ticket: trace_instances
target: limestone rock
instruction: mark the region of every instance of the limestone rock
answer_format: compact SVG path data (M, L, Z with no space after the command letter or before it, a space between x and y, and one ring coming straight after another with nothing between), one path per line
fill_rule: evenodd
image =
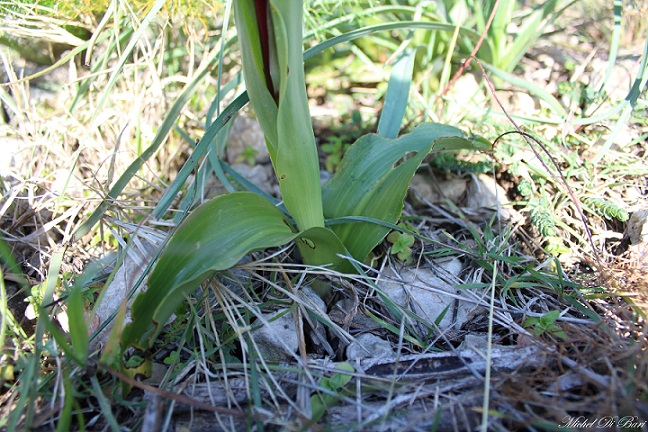
M421 199L433 204L439 204L448 199L454 203L458 204L466 191L466 180L462 178L452 178L448 180L442 180L438 181L421 174L417 174L412 178L411 187L417 200Z
M248 181L269 195L277 195L278 191L278 185L272 172L272 167L268 165L262 165L260 164L252 166L245 163L239 163L232 165L232 168Z
M267 314L263 314L262 319L258 324L262 323L262 327L252 332L252 335L260 352L265 360L272 361L289 360L297 350L299 344L296 327L293 315L288 309L282 309L273 313Z
M358 336L351 342L347 348L347 360L361 360L366 358L377 359L386 359L393 358L395 354L391 347L390 342L370 333L366 333Z
M257 120L249 115L244 114L236 117L230 131L226 152L227 158L230 164L241 162L245 149L249 147L256 151L255 158L256 162L261 162L265 161L269 158L262 129Z
M629 240L631 245L636 246L648 242L648 209L643 209L633 213L629 220L624 234Z
M430 324L435 322L444 314L438 325L440 331L445 333L459 330L468 320L472 318L478 307L473 303L464 298L464 294L453 287L453 279L457 277L463 268L462 263L455 258L448 261L438 262L435 270L423 267L406 267L397 275L391 270L385 271L391 279L379 281L378 285L387 296L397 304L410 310Z
M506 191L491 177L485 174L481 174L476 177L476 181L471 181L468 186L465 201L464 199L463 206L470 209L479 209L483 208L495 210L499 207L499 211L503 218L508 220L512 218L517 219L520 215L515 215L513 210L507 197Z
M152 258L157 246L140 239L138 247L133 247L127 251L122 264L116 272L112 281L106 288L96 308L96 314L88 330L91 335L115 315L119 308L126 302L128 306L125 315L124 324L131 322L130 304L144 287L144 283L140 284L135 294L129 301L128 297L130 292ZM107 341L113 325L111 321L92 341L90 348L94 350L101 348Z

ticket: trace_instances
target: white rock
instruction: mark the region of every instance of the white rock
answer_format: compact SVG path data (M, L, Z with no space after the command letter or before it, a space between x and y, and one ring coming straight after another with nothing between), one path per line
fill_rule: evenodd
M506 192L501 186L499 186L493 178L484 174L479 174L476 179L478 181L473 181L468 185L466 197L464 201L463 206L470 209L476 209L485 208L494 210L497 209L499 203L499 210L502 217L507 220L513 217L516 221L518 216L514 214L513 210L507 197Z
M455 258L451 258L449 259L438 259L434 261L434 264L448 275L452 277L457 277L463 270L463 263L459 259Z
M252 332L252 336L260 352L264 359L272 361L286 360L290 359L297 350L299 345L296 327L292 312L287 309L283 309L273 313L262 315L262 321L257 321L257 325L263 322L262 327Z
M135 294L129 301L128 297L129 293L150 261L155 251L155 246L141 239L140 242L141 247L134 247L128 250L120 268L116 271L115 275L111 283L107 286L99 304L96 307L96 313L92 323L89 326L89 333L96 331L99 327L110 319L126 301L128 307L125 314L124 325L132 321L131 316L130 305L144 287L144 283L140 284ZM97 349L105 345L112 329L113 323L111 322L103 329L91 343L91 349Z
M381 359L394 358L394 351L392 350L390 342L370 333L365 333L358 336L351 342L347 348L347 360L361 360L367 358L371 358L377 360Z
M413 178L411 184L412 191L421 196L417 199L422 198L430 203L434 204L443 203L446 198L456 204L460 201L465 192L467 187L465 179L459 178L452 178L448 180L437 181L421 174L416 174Z
M379 281L377 284L388 297L397 304L410 310L429 323L434 323L446 309L445 315L438 325L440 330L444 332L451 329L457 330L471 318L476 307L475 303L463 300L465 293L457 290L451 285L452 279L460 273L463 267L457 258L451 260L438 263L441 268L437 271L422 267L417 268L409 267L402 270L399 275L394 275L393 271L385 271L391 279ZM401 283L393 279L402 279Z
M638 245L645 242L648 242L648 208L643 210L640 210L633 213L629 220L624 234L630 241L631 245Z
M230 164L241 162L240 158L247 147L250 147L256 150L255 159L258 162L267 160L269 156L267 150L263 133L261 127L256 119L248 115L243 114L236 117L231 129L226 150L227 157Z
M232 164L232 168L248 181L269 195L274 195L278 186L275 188L276 181L272 172L272 167L259 164L253 166L243 163Z

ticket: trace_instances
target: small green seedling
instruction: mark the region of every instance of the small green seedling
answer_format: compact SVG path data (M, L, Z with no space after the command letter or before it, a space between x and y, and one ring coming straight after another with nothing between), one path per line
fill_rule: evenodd
M256 161L256 157L259 152L253 147L247 144L243 150L240 156L236 157L236 162L244 162L251 166L254 166Z
M351 145L351 143L347 142L345 136L332 136L326 143L321 145L321 150L327 155L325 161L325 167L327 171L332 173L336 171L341 162L344 155Z
M525 328L536 337L540 337L542 335L546 335L550 337L555 337L564 340L568 338L566 333L562 329L556 322L560 315L560 311L556 310L548 312L540 317L529 317L525 320L524 325Z
M390 251L391 254L396 256L402 262L407 264L412 261L412 251L411 247L413 246L415 240L413 236L404 232L393 230L387 237L387 241L392 244ZM398 226L405 229L410 229L410 228L401 223Z
M328 408L332 406L342 398L334 393L336 393L343 389L351 379L352 375L355 371L352 365L346 362L337 365L336 368L342 372L340 373L335 373L329 378L324 378L320 381L319 386L329 392L311 396L311 409L312 413L311 417L311 421L314 422L318 421L324 414Z

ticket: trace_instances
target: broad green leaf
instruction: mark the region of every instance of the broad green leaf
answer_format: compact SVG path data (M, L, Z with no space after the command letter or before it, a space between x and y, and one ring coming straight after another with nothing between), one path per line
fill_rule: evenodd
M341 272L353 272L353 268L348 260L338 256L338 254L345 255L348 253L343 244L334 232L327 228L315 227L307 230L300 235L296 241L299 250L304 263L316 266L330 266L331 268Z
M218 197L200 206L191 213L172 235L148 279L148 289L136 298L132 306L132 322L124 328L121 341L123 348L132 345L145 349L149 347L168 319L185 298L190 293L203 281L214 275L218 271L232 267L245 255L251 251L284 245L296 239L305 262L315 265L332 265L337 268L348 268L343 259L335 255L348 253L332 231L318 227L299 233L294 232L288 218L269 201L251 192L237 192Z
M377 219L393 224L397 222L402 212L403 204L411 179L422 160L433 148L437 150L450 149L482 149L484 144L476 140L472 141L466 138L458 128L440 124L424 124L419 126L412 132L394 140L384 138L373 134L362 137L348 150L337 172L323 187L323 195L325 218L331 219L349 216L363 216ZM332 229L338 236L349 252L356 260L364 261L368 254L389 233L389 228L381 225L368 223L345 223L333 225Z
M123 346L134 345L144 348L156 337L165 323L187 294L191 292L203 281L217 272L231 267L250 251L283 245L293 240L296 235L285 215L269 202L255 194L247 192L238 192L218 197L200 206L189 215L172 236L149 277L147 290L136 298L132 306L133 322L125 328L122 337Z

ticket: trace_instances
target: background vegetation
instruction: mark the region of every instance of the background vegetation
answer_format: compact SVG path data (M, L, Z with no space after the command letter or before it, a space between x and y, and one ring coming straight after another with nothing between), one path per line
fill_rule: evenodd
M101 300L123 262L150 260L173 229L197 203L229 191L263 187L242 170L269 165L250 139L234 154L232 140L242 133L225 118L254 116L241 102L242 83L236 33L229 2L109 1L34 2L12 0L0 3L1 112L0 213L1 234L0 429L157 430L146 422L152 418L167 428L198 427L201 417L225 430L258 429L303 430L314 425L369 430L383 426L445 428L475 426L453 401L482 410L476 424L488 429L556 428L566 416L631 415L648 422L646 339L646 245L630 245L629 218L648 208L646 71L647 9L643 2L521 1L310 1L305 14L306 78L323 173L335 171L349 145L364 133L376 131L390 91L407 94L402 133L425 121L451 124L495 142L493 153L433 154L424 161L417 178L446 188L436 201L415 182L400 223L410 234L392 233L374 253L373 269L351 277L295 265L289 248L256 255L204 285L176 313L151 351L129 352L110 366L110 344L101 351L92 342L113 319L98 319ZM432 387L414 388L393 376L376 380L357 370L305 367L307 355L324 358L324 344L301 334L299 356L278 365L266 361L251 332L271 312L286 308L308 327L320 323L335 355L343 356L345 336L373 331L403 354L422 355L432 351L454 352L467 334L487 335L491 345L540 347L533 367L463 386L447 386L435 403ZM435 333L435 324L385 299L376 283L391 268L429 265L449 256L461 261L464 269L452 282L487 311L455 335ZM208 397L202 401L186 389L224 380L242 393L218 403ZM333 303L348 299L374 327L349 328L349 321L334 322ZM327 313L312 306L300 293L306 285L332 290ZM430 403L432 414L415 419L415 402ZM464 184L464 192L453 198L448 187L450 180ZM487 185L498 191L500 201L483 201ZM133 276L125 290L136 289L142 281ZM380 415L354 416L364 408Z

